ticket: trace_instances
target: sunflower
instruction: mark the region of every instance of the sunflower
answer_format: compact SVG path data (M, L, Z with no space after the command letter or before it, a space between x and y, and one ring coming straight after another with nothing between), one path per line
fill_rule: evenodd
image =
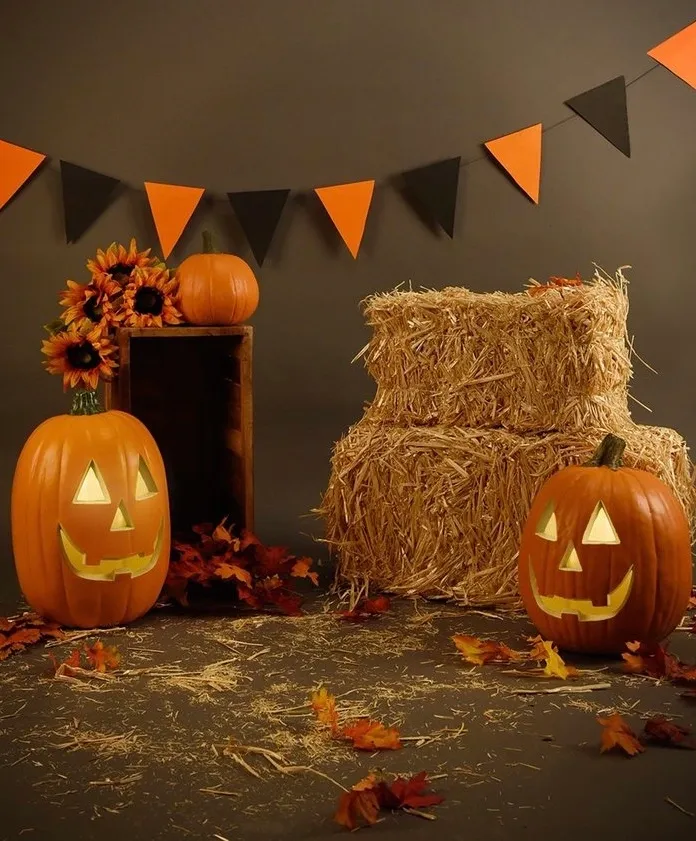
M122 307L125 326L146 327L179 324L182 320L181 314L176 307L176 294L178 285L176 279L170 276L170 271L162 267L136 269L124 291Z
M54 374L62 374L64 391L69 387L82 386L96 390L100 378L106 380L112 379L114 371L118 364L111 356L116 352L116 347L105 332L96 327L88 331L71 324L67 329L54 335L50 338L42 341L42 351L48 358L44 363L48 372Z
M157 258L149 256L151 248L138 253L136 241L133 237L130 241L128 251L123 245L113 242L105 251L98 249L96 257L87 261L87 268L93 276L107 275L112 279L123 285L129 281L135 269L151 267L160 263Z
M121 292L121 286L107 274L96 276L88 284L80 284L71 280L67 280L67 289L60 291L59 302L65 309L61 316L64 324L73 324L78 328L90 329L96 325L102 328L107 328L120 320L122 316L118 313L114 306L114 300Z

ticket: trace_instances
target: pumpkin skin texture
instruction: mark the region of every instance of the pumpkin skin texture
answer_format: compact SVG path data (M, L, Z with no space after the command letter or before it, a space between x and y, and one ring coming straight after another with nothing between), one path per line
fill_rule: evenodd
M94 413L61 415L47 419L36 428L25 443L16 465L11 498L12 539L17 576L25 599L37 613L64 626L86 629L126 624L145 614L155 603L167 574L170 551L170 517L165 469L159 449L146 427L132 415L119 411L99 411ZM80 394L76 402L96 407L96 397Z
M182 262L177 271L179 287L178 305L186 321L194 325L217 326L229 326L243 323L256 311L259 301L259 286L251 267L239 257L231 254L213 252L210 234L204 232L204 253L191 255Z
M680 501L662 481L648 472L620 466L625 442L609 434L588 464L568 467L551 476L535 497L523 532L518 565L520 591L527 613L542 636L568 651L599 654L621 654L628 641L661 642L677 627L688 605L692 583L692 566L689 525Z

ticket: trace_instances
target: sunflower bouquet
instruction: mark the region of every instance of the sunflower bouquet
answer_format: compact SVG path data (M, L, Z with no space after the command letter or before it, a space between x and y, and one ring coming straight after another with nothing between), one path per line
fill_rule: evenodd
M42 351L47 357L44 363L49 373L62 375L64 389L80 387L95 390L100 380L112 380L118 365L118 350L114 340L116 327L160 327L182 323L183 319L177 307L178 284L175 273L156 257L150 256L150 249L138 251L136 240L131 238L128 249L114 242L105 250L99 249L95 257L86 264L91 279L85 284L68 279L66 287L59 294L60 316L45 327L50 337L42 341Z

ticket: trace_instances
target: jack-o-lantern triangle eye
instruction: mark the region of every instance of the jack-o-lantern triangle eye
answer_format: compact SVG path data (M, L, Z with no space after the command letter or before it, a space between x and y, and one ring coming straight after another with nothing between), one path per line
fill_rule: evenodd
M555 515L553 502L550 502L544 511L539 520L535 534L544 539L551 541L556 541L558 537L557 532L557 523Z
M136 500L141 500L149 498L157 494L158 490L156 484L147 464L141 455L139 462L138 471L137 473L135 495Z
M620 540L614 526L602 501L599 501L595 507L589 521L582 540L582 544L601 544L605 545L620 544Z
M95 462L91 460L78 486L73 502L77 504L108 504L111 500L105 483Z

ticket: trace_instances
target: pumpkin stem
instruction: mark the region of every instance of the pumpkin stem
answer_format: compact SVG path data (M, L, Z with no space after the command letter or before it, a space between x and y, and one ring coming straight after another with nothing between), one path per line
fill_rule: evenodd
M626 445L626 441L619 437L610 433L606 435L590 460L584 466L606 466L614 470L619 469L623 464L623 455Z
M96 390L91 389L87 390L77 389L74 395L69 415L91 415L103 412L103 409L100 404Z
M213 243L212 235L210 231L203 231L202 235L203 243L203 253L209 254L216 253Z

